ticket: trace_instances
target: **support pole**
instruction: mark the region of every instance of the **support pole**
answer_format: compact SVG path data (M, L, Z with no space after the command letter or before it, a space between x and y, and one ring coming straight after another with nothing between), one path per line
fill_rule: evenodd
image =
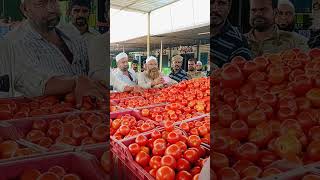
M160 54L160 71L162 71L162 67L163 57L163 43L161 39L161 43Z
M150 55L150 11L148 14L148 24L147 22L148 29L147 34L148 32L147 37L147 57L151 56Z

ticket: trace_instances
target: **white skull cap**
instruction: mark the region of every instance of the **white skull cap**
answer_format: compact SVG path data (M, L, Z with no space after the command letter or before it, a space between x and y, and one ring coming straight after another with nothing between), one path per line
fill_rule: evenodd
M152 56L150 56L146 59L146 63L147 63L152 60L156 60L157 61L156 57Z
M117 62L122 59L124 58L128 58L128 55L124 52L120 53L116 56L116 62Z

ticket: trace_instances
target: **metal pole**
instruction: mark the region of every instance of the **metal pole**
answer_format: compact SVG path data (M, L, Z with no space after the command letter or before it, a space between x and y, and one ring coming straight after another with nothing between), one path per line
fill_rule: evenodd
M150 11L148 14L148 20L147 24L148 28L147 26L148 30L148 31L147 34L148 32L147 37L147 57L151 56L150 55Z
M161 39L161 43L160 54L160 71L162 71L162 66L163 56L162 58L163 52L162 54L163 50L163 44Z
M200 60L200 56L199 58L200 54L200 44L198 40L197 45L197 59Z

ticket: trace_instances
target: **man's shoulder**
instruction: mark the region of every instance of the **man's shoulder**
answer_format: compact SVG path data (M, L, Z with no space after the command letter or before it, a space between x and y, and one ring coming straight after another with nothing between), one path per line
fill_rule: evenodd
M307 42L308 41L307 38L295 32L292 32L279 30L279 35L280 39L291 39L295 41L297 40L298 41L303 41Z
M240 42L240 43L244 41L246 41L245 37L236 26L230 25L228 29L224 32L224 35L229 38L235 43Z

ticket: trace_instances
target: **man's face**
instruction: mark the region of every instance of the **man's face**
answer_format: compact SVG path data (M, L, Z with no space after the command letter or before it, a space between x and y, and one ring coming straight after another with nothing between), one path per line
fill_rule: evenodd
M195 71L196 69L195 62L193 61L188 61L188 71Z
M213 0L213 4L211 4L211 19L210 21L214 28L224 23L228 16L231 6L231 0Z
M272 4L272 0L250 0L251 4L250 11L250 25L256 30L260 32L263 32L267 30L274 25L274 22L275 12L273 9Z
M276 18L276 22L280 29L283 30L287 30L291 29L294 24L294 10L290 5L284 4L280 4L278 8L278 13Z
M71 19L73 24L78 27L83 27L87 26L89 18L89 14L90 12L88 7L84 6L74 5L71 10Z
M196 66L197 71L202 71L202 65L198 64Z
M119 69L123 72L129 71L128 70L129 66L128 62L128 58L122 58L122 59L118 61L117 65Z
M21 5L22 9L21 9L23 13L31 22L39 27L46 28L50 30L54 29L58 24L60 20L60 16L61 14L59 8L58 0L25 0L24 5Z
M146 64L147 76L151 78L151 79L155 79L158 78L160 74L158 66L158 62L156 60L152 60L147 63Z
M172 66L174 70L179 70L182 66L182 61L183 60L177 59L172 62Z
M138 71L138 64L134 63L131 64L133 70L136 72Z

